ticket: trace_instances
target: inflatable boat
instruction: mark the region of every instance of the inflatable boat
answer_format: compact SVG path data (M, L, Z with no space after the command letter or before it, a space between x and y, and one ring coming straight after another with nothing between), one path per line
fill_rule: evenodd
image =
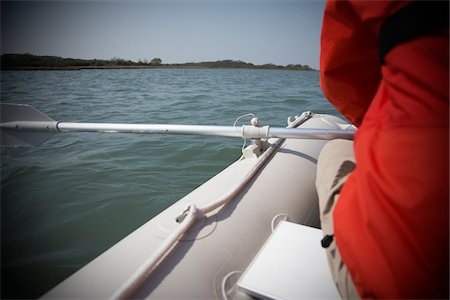
M242 157L234 163L133 232L44 295L47 299L94 299L127 298L176 299L250 299L251 295L266 298L282 298L275 295L252 293L239 282L273 235L273 231L281 223L299 224L319 232L320 224L318 202L315 185L316 167L318 156L327 139L312 138L283 138L254 139L254 143L244 149ZM354 127L338 117L307 112L289 123L291 128L328 130L353 134ZM277 257L286 261L287 265L306 259L299 257ZM277 280L286 282L280 274L287 274L281 270L271 282L278 286ZM319 283L316 294L306 296L322 297L321 291L323 287ZM310 261L311 266L305 274L312 274L316 264ZM319 246L317 251L326 262L325 252Z

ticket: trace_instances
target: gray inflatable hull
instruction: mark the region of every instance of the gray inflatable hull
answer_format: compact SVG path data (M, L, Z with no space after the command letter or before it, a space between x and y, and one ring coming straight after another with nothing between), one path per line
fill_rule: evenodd
M284 141L276 152L242 191L229 203L222 208L197 221L191 229L137 291L133 297L159 299L224 299L223 289L230 290L272 232L272 226L282 219L318 228L320 225L317 194L315 184L317 158L326 140L297 140L289 139ZM256 164L257 158L246 158L237 161L129 235L46 294L43 298L71 298L100 299L111 298L118 289L158 247L177 225L175 219L191 202L201 207L219 197L239 181ZM306 128L349 129L349 124L337 117L326 115L315 115L299 127ZM244 299L249 297L236 289L229 298Z

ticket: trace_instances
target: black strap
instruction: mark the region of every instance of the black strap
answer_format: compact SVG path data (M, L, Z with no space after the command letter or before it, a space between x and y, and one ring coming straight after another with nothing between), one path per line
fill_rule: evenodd
M449 27L449 1L414 1L414 2L387 18L380 30L380 60L383 65L384 63L384 57L397 45L421 36L431 35L439 33L441 30Z
M334 238L334 236L332 235L325 235L323 239L321 241L321 246L324 248L328 248L332 242Z

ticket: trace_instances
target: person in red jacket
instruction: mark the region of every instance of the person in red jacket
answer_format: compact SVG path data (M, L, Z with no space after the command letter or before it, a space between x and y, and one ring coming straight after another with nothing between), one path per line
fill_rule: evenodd
M413 2L409 1L328 1L325 10L321 40L321 85L327 99L349 120L358 128L353 143L340 140L332 141L324 147L319 158L316 184L320 202L322 227L325 236L322 245L326 248L332 273L343 298L449 298L449 60L448 1Z

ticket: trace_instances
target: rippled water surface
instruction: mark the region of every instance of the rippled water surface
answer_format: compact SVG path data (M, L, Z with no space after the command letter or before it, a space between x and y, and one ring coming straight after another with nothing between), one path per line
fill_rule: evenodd
M100 133L60 133L40 146L31 148L10 148L1 150L1 237L2 297L38 297L63 280L125 236L239 158L242 140L234 138ZM29 104L56 120L75 122L109 122L232 125L236 117L249 112L256 113L263 125L286 126L286 118L308 110L324 113L337 114L321 93L318 72L259 70L154 69L149 70L23 71L1 72L1 102Z

